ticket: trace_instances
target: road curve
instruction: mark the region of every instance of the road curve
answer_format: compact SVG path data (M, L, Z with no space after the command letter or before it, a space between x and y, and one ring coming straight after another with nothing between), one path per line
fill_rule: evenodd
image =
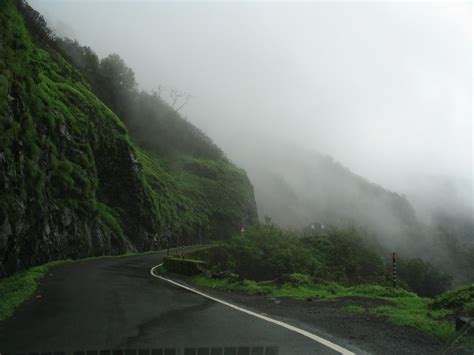
M60 352L77 355L102 355L243 354L338 354L333 349L288 329L242 312L150 275L150 269L162 261L164 251L150 254L123 257L87 260L55 267L42 281L35 295L18 308L12 317L0 322L0 354Z

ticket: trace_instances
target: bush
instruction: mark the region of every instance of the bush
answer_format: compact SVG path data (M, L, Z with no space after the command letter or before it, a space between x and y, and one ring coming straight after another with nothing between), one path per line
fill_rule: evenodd
M338 281L346 283L376 282L383 276L384 270L384 265L378 247L370 244L364 240L357 229L353 228L339 228L331 227L326 234L306 234L302 241L305 248L311 251L312 254L316 256L322 267L317 274L321 279Z
M203 261L186 259L166 257L164 259L163 265L166 270L170 272L189 276L193 276L201 274L203 269L205 269L208 265Z
M233 272L239 275L241 280L252 280L256 281L273 280L281 284L290 284L297 287L313 282L337 282L343 285L377 284L387 286L384 262L382 256L385 252L379 247L363 239L359 231L354 228L329 228L325 234L307 233L302 236L294 232L283 230L271 224L252 227L243 235L234 236L229 242L203 252L198 252L200 258L207 261L211 266L223 271ZM419 259L399 259L398 270L401 287L412 291L422 296L432 297L445 291L450 286L450 278L427 263Z
M448 290L451 285L451 277L437 270L429 263L418 258L416 259L405 260L400 259L398 263L398 274L401 280L405 282L411 290L422 296L429 297L434 297Z
M284 283L303 283L315 279L330 281L340 281L351 283L374 281L383 277L383 261L375 248L365 244L354 229L332 229L325 236L317 235L303 237L296 233L283 230L271 224L266 224L249 229L244 236L239 235L231 238L229 242L208 250L200 256L211 265L217 267L221 270L230 271L239 274L241 279L248 279L257 281L270 280L277 280Z
M267 285L264 283L258 283L252 280L244 280L240 283L236 283L231 286L232 289L236 291L252 295L267 295L271 293L272 289L273 289L271 285Z
M434 309L450 309L458 313L464 313L468 315L474 316L474 283L445 293L441 295L435 299L431 306Z
M249 229L244 236L235 236L226 244L222 246L224 253L229 256L224 267L233 271L240 275L244 279L250 279L258 281L267 280L273 280L279 278L283 275L298 272L313 275L317 269L318 263L308 250L304 249L296 236L291 234L276 227L267 225Z
M303 274L299 273L294 273L289 275L288 279L288 283L296 287L303 286L310 286L312 283L311 277L308 275Z

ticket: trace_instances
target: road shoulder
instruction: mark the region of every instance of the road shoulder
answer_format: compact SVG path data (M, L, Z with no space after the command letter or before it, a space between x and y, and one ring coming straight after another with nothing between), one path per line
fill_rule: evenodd
M166 277L212 296L255 312L266 315L310 332L358 353L409 354L431 354L436 353L465 354L467 353L459 349L449 349L438 340L428 336L417 330L406 326L401 326L390 323L382 316L364 312L351 312L344 310L345 307L366 302L372 302L377 301L359 297L347 297L330 300L306 299L298 299L286 297L272 297L256 295L249 295L219 290L195 285L189 277L173 274L167 274Z

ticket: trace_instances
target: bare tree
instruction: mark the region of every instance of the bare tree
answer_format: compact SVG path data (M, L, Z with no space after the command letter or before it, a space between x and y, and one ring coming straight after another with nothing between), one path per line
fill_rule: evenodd
M183 95L183 93L175 89L170 89L169 95L172 101L171 106L173 108L175 108L176 103L178 102Z
M176 112L179 112L180 108L181 109L191 100L192 96L189 94L187 94L183 96L183 99L180 105L180 106L175 109Z
M160 84L159 84L157 88L152 91L153 95L154 95L165 101L168 101L164 97L165 92L169 98L169 102L168 103L170 107L174 109L174 111L178 112L194 97L187 93L178 90L173 88L168 88Z
M158 87L151 90L152 95L160 98L161 100L162 98L162 94L166 89L163 85L159 84Z

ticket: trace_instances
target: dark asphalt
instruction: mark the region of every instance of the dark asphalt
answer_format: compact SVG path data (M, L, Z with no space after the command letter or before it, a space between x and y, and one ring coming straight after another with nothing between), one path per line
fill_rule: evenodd
M91 260L62 265L51 270L51 274L44 278L34 296L19 307L12 317L0 322L0 353L62 352L89 355L96 355L228 354L335 354L336 352L299 334L207 299L151 276L149 269L161 262L164 252L145 255ZM101 354L101 350L113 350Z

